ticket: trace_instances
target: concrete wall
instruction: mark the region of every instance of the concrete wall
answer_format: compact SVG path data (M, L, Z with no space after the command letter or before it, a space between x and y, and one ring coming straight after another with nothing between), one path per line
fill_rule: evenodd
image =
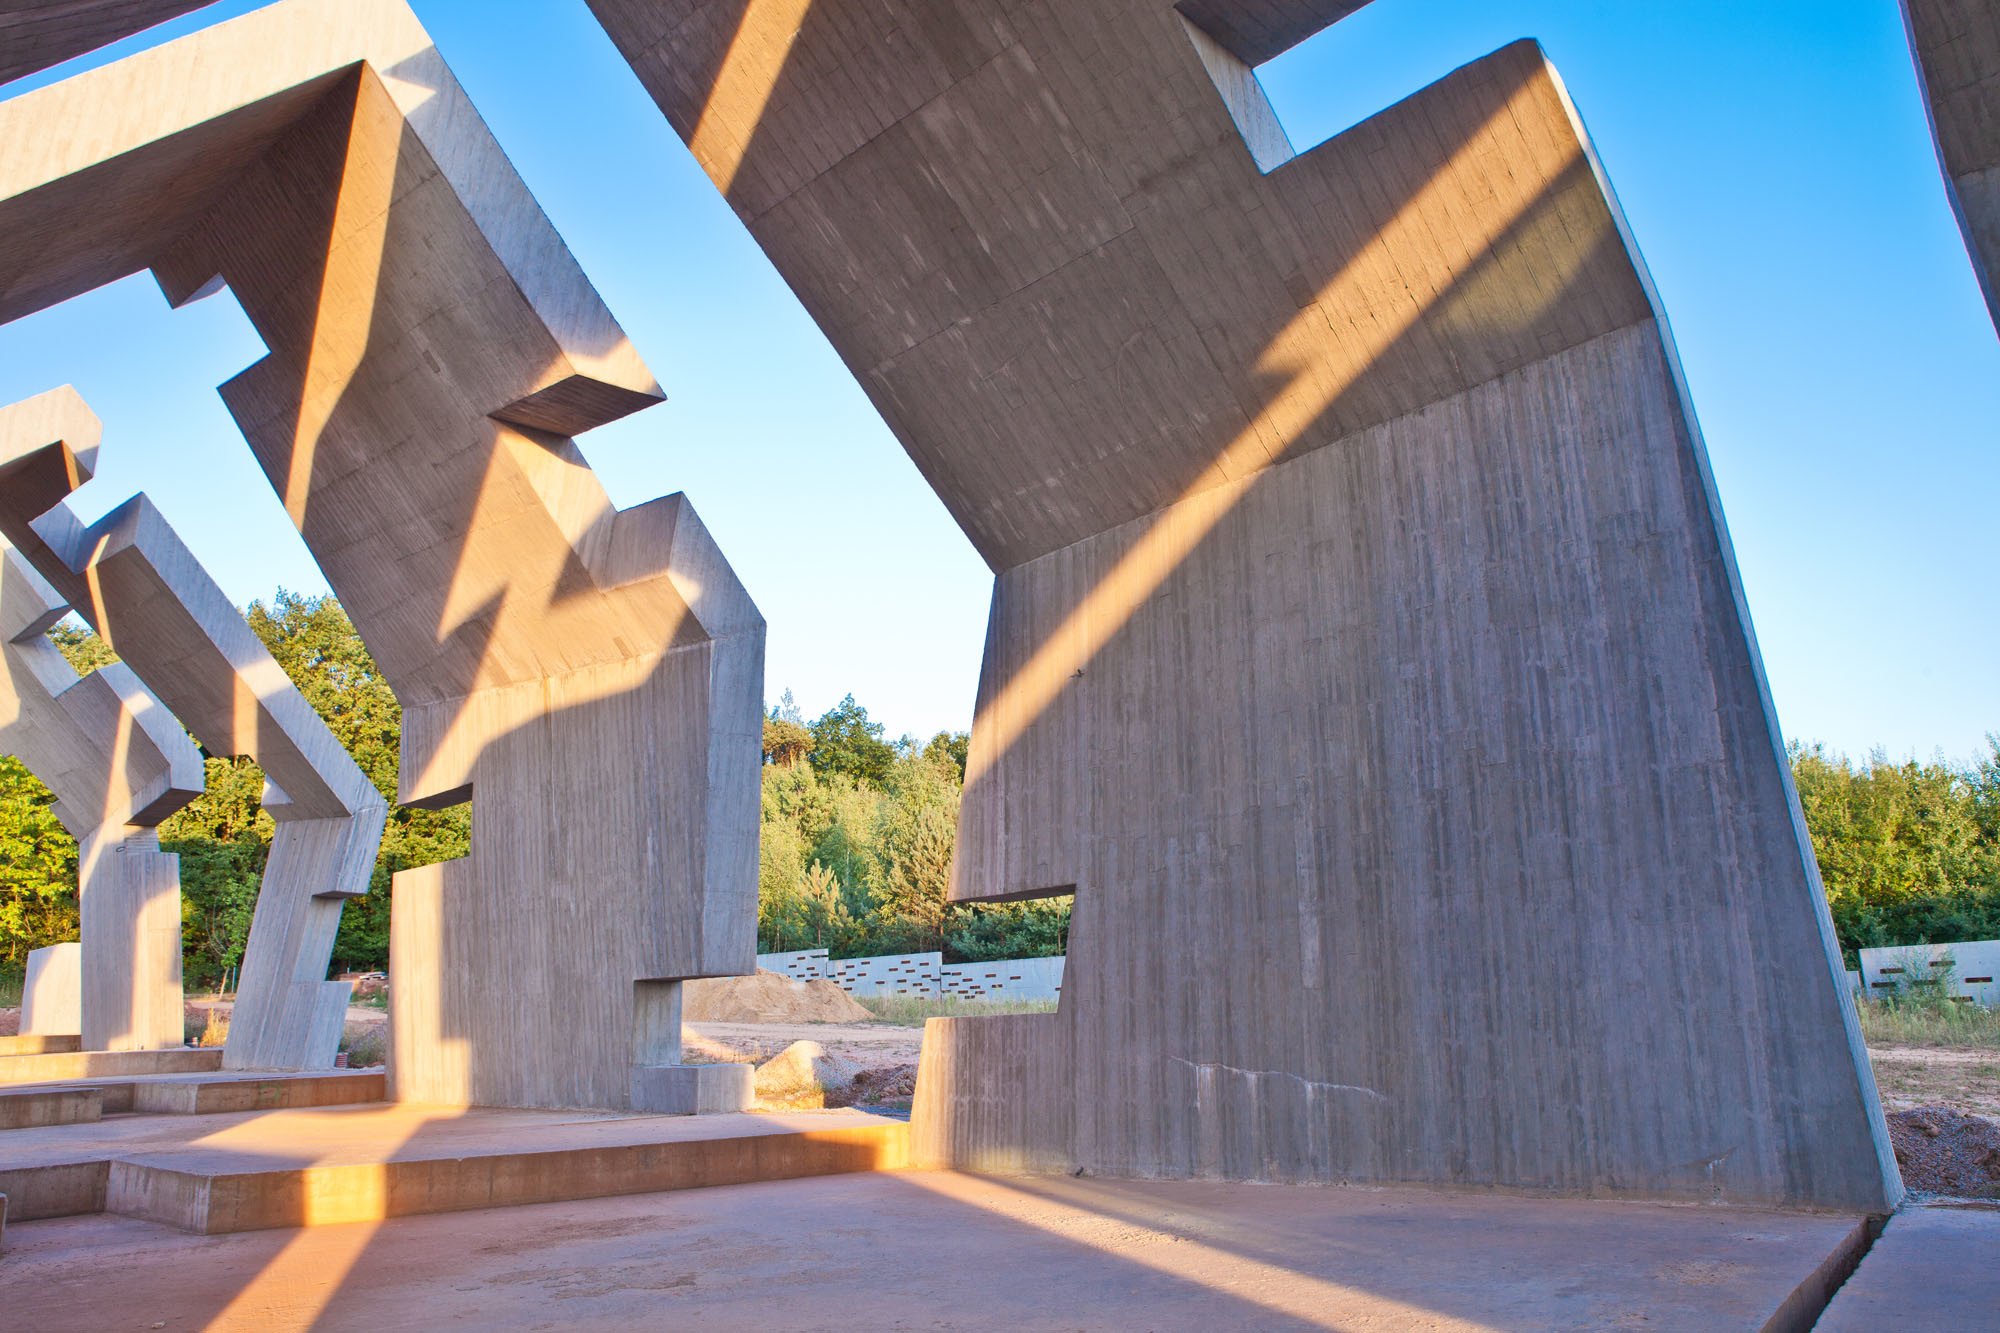
M823 949L757 955L757 968L804 980L824 977L833 980L850 994L896 993L947 996L970 999L1055 1000L1060 992L1064 959L1060 957L1019 959L943 965L941 954L901 955L835 960Z
M777 973L800 980L816 979L828 976L830 971L829 951L825 949L793 951L757 955L755 962L758 969Z
M1055 1001L1060 997L1065 958L1057 956L979 962L944 966L940 971L940 991L942 995L972 1000Z
M1495 52L1325 144L1288 158L1252 103L1250 67L1355 7L1350 0L1276 7L1241 0L811 1L590 0L642 82L834 345L996 577L953 873L957 901L1076 895L1060 1013L932 1024L913 1115L920 1156L961 1164L1280 1180L1397 1180L1884 1210L1901 1192L1696 423L1650 283L1560 81L1532 43Z
M827 975L850 995L901 995L934 996L939 993L942 955L939 951L905 955L891 955L831 960Z
M1925 945L1863 949L1859 951L1864 995L1871 997L1891 995L1906 987L1913 977L1948 972L1952 980L1946 990L1954 997L1986 1007L2000 1006L2000 939ZM1937 968L1938 963L1950 960L1949 968Z
M71 941L29 951L26 967L19 1031L22 1035L80 1035L82 1031L82 944Z

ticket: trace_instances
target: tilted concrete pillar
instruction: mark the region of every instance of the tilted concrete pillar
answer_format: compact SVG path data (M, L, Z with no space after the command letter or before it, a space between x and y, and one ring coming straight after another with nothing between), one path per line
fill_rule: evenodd
M1932 129L1947 194L1965 237L1968 253L1996 326L2000 329L2000 5L1990 0L1902 0L1920 89Z
M183 1043L181 919L177 856L158 851L155 825L202 791L203 775L200 753L178 724L124 664L107 665L80 678L45 634L71 607L16 551L0 542L0 749L17 757L56 794L53 812L79 844L80 1033L85 1050L142 1050L179 1046ZM0 493L8 484L0 468Z
M102 428L74 390L64 387L0 411L0 530L214 755L248 755L268 778L263 803L276 822L239 978L223 1059L226 1068L292 1070L332 1067L352 985L325 979L345 899L367 892L388 803L353 762L234 607L144 496L137 496L89 526L78 521L62 500L91 475L90 463L73 442L96 441Z
M1325 144L1296 154L1256 82L1253 67L1361 6L1353 0L1072 0L1040 6L996 0L590 0L624 56L816 320L996 575L951 895L964 903L1076 894L1060 1012L930 1024L915 1106L919 1151L949 1164L1300 1181L1414 1181L1866 1209L1890 1207L1900 1190L1708 468L1664 318L1562 85L1532 42L1481 59Z
M0 319L10 319L145 266L176 303L228 285L270 351L221 390L271 482L404 708L401 800L429 806L471 801L472 849L464 860L398 874L391 920L392 1075L399 1097L444 1103L692 1109L746 1101L745 1070L679 1065L678 983L753 969L763 621L682 495L617 512L569 437L658 401L661 391L405 7L387 0L290 0L0 105L0 140L24 146L0 179L0 229L23 240L0 254Z

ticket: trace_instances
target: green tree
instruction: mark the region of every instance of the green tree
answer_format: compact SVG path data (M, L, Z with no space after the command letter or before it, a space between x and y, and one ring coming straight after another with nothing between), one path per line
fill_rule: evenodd
M958 781L962 787L965 778L969 749L970 733L940 731L928 742L922 752L924 757L935 762L949 762L956 768Z
M54 795L15 758L0 755L0 956L9 972L19 972L30 950L78 938L77 846L53 814Z
M887 783L897 756L896 748L883 740L884 724L870 721L866 712L851 693L810 726L814 744L808 760L821 775L844 777L879 788Z

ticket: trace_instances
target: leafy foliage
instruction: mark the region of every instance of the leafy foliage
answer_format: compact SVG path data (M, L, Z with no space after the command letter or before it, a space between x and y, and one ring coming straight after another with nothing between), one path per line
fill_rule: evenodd
M1891 762L1878 752L1859 768L1819 747L1791 747L1794 775L1840 944L1852 968L1858 948L2000 938L2000 737L1989 737L1990 753L1980 762L1963 770L1943 763Z
M14 757L0 757L0 958L10 973L24 967L29 950L76 938L78 928L77 847L52 812L55 796Z

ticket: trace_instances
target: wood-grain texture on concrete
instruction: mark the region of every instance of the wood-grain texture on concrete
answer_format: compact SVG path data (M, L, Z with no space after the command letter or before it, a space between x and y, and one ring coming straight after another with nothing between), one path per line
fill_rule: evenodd
M962 902L1076 892L1063 1004L1058 1015L933 1025L913 1122L920 1161L1293 1181L1396 1180L1881 1210L1900 1192L1695 422L1645 276L1559 81L1531 42L1498 51L1311 151L1289 157L1248 68L1355 6L1088 0L1058 5L900 0L591 0L620 48L997 574L953 878Z
M1906 23L1948 193L1966 239L1968 251L1996 326L2000 328L2000 4L1992 0L1904 0Z
M634 1065L674 1064L680 1047L639 996L684 978L753 969L763 621L682 495L616 512L569 437L659 400L658 388L404 5L290 0L0 105L0 229L20 239L0 255L0 318L10 318L145 266L177 304L227 283L270 352L221 389L256 456L404 708L400 799L431 806L472 801L471 855L397 876L392 920L393 1069L398 1096L437 1103L625 1108Z
M31 568L22 553L0 539L0 750L19 758L57 797L52 811L78 843L79 945L75 967L76 1009L69 1013L64 982L45 965L36 969L30 1031L71 1030L92 1051L150 1050L182 1044L182 960L178 858L158 850L155 825L202 791L202 762L194 743L126 665L113 663L80 678L45 633L70 610L68 601ZM62 989L61 1013L42 1014L45 988L52 998ZM0 496L13 494L12 479L0 472Z
M80 56L206 5L213 0L12 0L0 5L0 83L4 83Z
M262 804L276 822L242 964L224 1061L229 1068L290 1070L332 1067L352 986L325 980L344 900L367 892L388 803L355 764L239 613L145 496L133 497L90 525L77 519L65 500L91 474L102 425L72 388L65 386L0 411L0 532L154 691L211 755L243 755L258 763L267 778ZM178 895L170 925L179 952Z

